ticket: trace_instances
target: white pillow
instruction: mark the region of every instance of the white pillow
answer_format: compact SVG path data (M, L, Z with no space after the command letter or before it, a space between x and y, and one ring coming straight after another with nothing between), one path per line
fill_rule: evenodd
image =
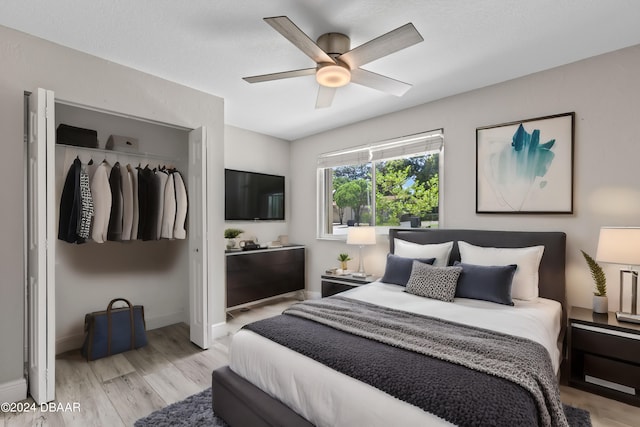
M517 268L513 278L511 294L513 299L528 300L535 300L538 296L539 266L544 250L544 246L538 246L518 248L505 248L483 247L475 246L463 241L458 241L458 245L460 253L461 262L464 263L487 266L500 266L516 264Z
M418 244L394 238L394 254L406 258L436 258L432 266L442 267L446 267L448 264L450 254L453 247L453 241L439 244Z

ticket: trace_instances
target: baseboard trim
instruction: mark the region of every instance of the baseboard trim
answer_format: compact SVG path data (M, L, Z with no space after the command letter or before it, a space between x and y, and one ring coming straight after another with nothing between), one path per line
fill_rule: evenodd
M150 318L145 319L146 327L147 330L151 330L179 323L189 323L185 321L185 311L180 311L171 314Z
M146 330L151 330L175 324L184 322L184 318L185 314L183 310L172 314L150 318L145 318ZM70 351L81 349L84 342L84 333L82 334L76 334L56 339L56 355Z
M219 323L211 325L211 339L214 340L221 337L226 336L228 333L228 329L225 321L221 323Z
M321 292L309 291L305 291L307 300L308 299L322 299Z
M75 334L77 335L72 335L61 338L56 338L56 355L70 351L77 350L81 349L84 341L84 334Z
M20 379L0 384L0 402L15 402L20 401L26 399L27 395L27 384L25 378Z

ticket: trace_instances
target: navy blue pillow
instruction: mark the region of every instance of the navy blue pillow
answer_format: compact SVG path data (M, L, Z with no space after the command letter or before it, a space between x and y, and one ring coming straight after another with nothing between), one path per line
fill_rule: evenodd
M414 259L402 257L389 253L387 256L385 272L381 282L389 283L406 286L411 275ZM423 263L432 265L436 258L421 258L415 260Z
M517 268L516 264L501 266L485 266L462 263L456 261L453 265L462 267L463 269L460 275L456 289L456 297L484 300L501 304L514 306L511 296L511 290L513 277Z

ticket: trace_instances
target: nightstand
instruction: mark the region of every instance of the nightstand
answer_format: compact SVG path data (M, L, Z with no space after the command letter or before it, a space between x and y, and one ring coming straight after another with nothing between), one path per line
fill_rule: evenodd
M589 309L572 307L569 316L569 352L570 372L569 385L587 391L636 406L640 406L640 325L631 323L617 322L615 313L601 314L594 313Z
M329 296L354 288L358 286L370 283L379 279L378 277L373 276L359 277L355 277L351 275L339 275L323 274L321 277L321 283L322 287L321 294L322 298Z

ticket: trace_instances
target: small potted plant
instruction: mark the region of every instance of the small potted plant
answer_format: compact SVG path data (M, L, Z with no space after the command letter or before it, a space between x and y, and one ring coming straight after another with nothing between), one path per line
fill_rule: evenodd
M596 313L608 313L608 299L606 293L606 277L601 267L593 258L583 251L581 251L588 265L595 284L595 288L593 302L593 311Z
M235 239L242 233L243 233L243 230L234 228L227 228L224 232L224 236L227 240L228 238L227 245L227 249L234 249L237 247L237 243Z
M342 270L345 271L347 270L347 262L351 260L349 254L345 253L340 253L337 259L340 261Z

